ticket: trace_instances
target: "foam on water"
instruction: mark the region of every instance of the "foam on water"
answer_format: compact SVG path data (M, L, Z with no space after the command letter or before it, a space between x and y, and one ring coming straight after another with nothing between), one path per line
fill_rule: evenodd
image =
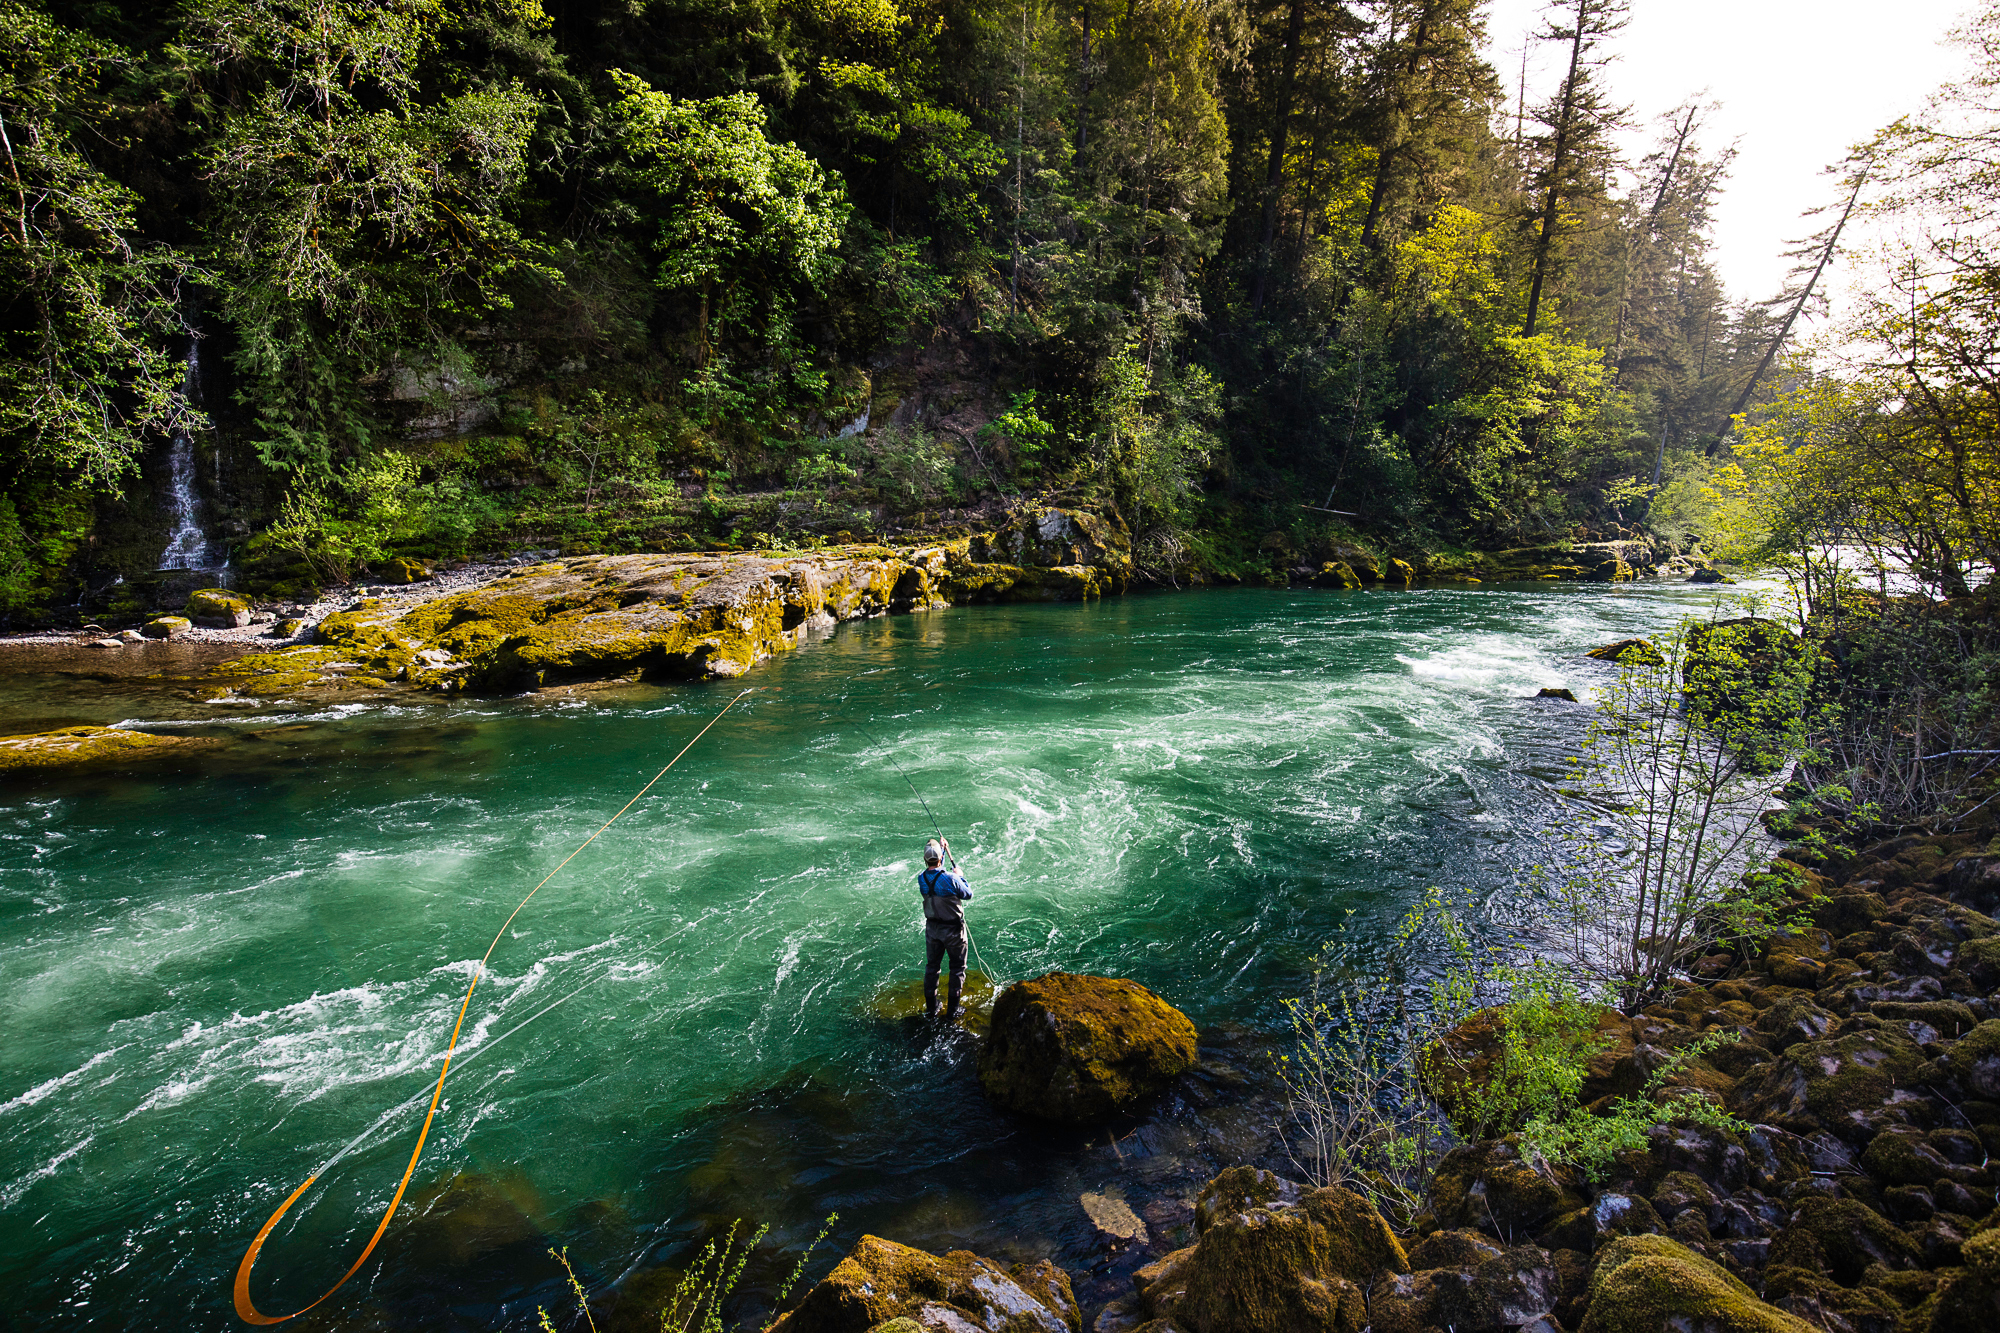
M1658 586L1368 593L1246 592L1139 597L1089 607L994 607L856 624L761 669L756 694L529 905L501 941L478 988L419 1183L501 1166L531 1176L541 1226L597 1247L613 1273L635 1261L656 1223L688 1211L807 1225L837 1205L854 1226L887 1225L940 1173L973 1170L971 1150L926 1128L983 1112L960 1054L909 1044L858 1014L922 960L910 885L930 825L890 758L930 800L973 884L973 939L1003 980L1060 968L1130 976L1161 991L1202 1023L1268 1027L1316 948L1352 907L1362 930L1388 923L1426 883L1503 891L1583 714L1522 699L1543 685L1585 686L1606 670L1578 655L1710 600ZM385 1206L481 951L520 896L599 826L739 687L606 690L559 711L530 700L267 712L225 724L312 724L230 767L67 780L0 804L0 1204L21 1221L0 1273L30 1324L78 1322L110 1300L139 1333L226 1321L226 1278L258 1222L315 1165L339 1163L276 1233L258 1274L267 1309L318 1292ZM781 1145L733 1156L779 1090L809 1088L822 1161ZM458 1299L463 1327L497 1327L510 1286ZM958 1192L1033 1190L1035 1181L965 1178ZM386 1266L370 1291L384 1299L417 1277Z

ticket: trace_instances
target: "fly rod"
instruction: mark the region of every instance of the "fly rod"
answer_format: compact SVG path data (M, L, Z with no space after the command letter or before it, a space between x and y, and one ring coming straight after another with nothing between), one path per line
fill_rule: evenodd
M856 727L879 747L883 748L890 763L903 778L927 816L954 872L958 869L955 858L933 812L911 777L895 759L894 752L864 727ZM985 964L968 924L964 925L968 944L989 982L997 988L1000 978Z

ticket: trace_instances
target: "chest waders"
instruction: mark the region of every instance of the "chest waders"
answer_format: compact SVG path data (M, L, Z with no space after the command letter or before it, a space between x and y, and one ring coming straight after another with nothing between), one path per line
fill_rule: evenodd
M928 869L919 876L925 920L926 962L924 985L927 1017L938 1017L938 983L941 963L948 956L950 960L949 986L944 1016L948 1021L957 1018L966 971L967 941L962 901L949 893L936 891L936 885L945 873L942 869Z

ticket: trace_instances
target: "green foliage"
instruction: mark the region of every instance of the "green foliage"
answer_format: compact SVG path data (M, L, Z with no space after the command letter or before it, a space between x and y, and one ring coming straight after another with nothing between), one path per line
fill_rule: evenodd
M1510 998L1496 1010L1497 1048L1475 1077L1461 1077L1452 1112L1453 1128L1465 1138L1495 1137L1519 1130L1530 1123L1560 1116L1574 1106L1591 1057L1612 1043L1599 1029L1604 1006L1584 1000L1573 979L1553 963L1539 961L1523 968L1497 970L1482 979L1482 985L1502 989ZM1434 1084L1466 1072L1449 1069L1453 1057L1442 1044L1426 1050L1427 1076Z
M0 136L10 188L0 209L0 283L12 313L0 328L0 437L21 460L72 471L95 485L108 486L129 471L149 435L192 429L198 422L181 391L180 363L162 346L162 336L182 333L176 287L194 272L185 256L138 234L139 194L95 166L85 148L117 132L107 86L127 75L137 58L118 46L58 24L38 9L7 0L0 6Z
M1741 1038L1737 1032L1707 1034L1674 1052L1652 1070L1641 1095L1616 1099L1605 1115L1572 1106L1566 1113L1538 1115L1521 1128L1521 1145L1524 1156L1554 1166L1575 1166L1594 1182L1606 1178L1618 1153L1647 1148L1646 1132L1656 1126L1679 1122L1731 1133L1747 1133L1752 1127L1695 1089L1664 1090L1666 1084L1693 1061Z
M739 1242L740 1220L731 1222L723 1237L706 1242L692 1265L680 1278L669 1306L660 1313L660 1333L724 1333L723 1306L739 1285L747 1262L770 1229L767 1223ZM775 1292L773 1304L780 1310L803 1276L812 1256L840 1216L832 1212ZM560 1251L551 1248L548 1252L561 1265L580 1313L593 1333L597 1330L584 1286L568 1260L566 1248ZM555 1327L546 1309L538 1306L538 1324L543 1333L555 1333Z
M1486 979L1475 947L1452 901L1434 887L1404 915L1383 956L1368 958L1347 925L1315 958L1304 995L1284 1001L1295 1044L1275 1061L1294 1131L1286 1143L1296 1168L1314 1185L1342 1185L1365 1194L1394 1223L1407 1226L1420 1209L1437 1161L1452 1144L1450 1128L1425 1087L1425 1060L1440 1037L1476 1009ZM1422 987L1410 984L1419 972L1426 977Z
M1801 906L1769 880L1744 881L1769 800L1769 775L1805 748L1815 655L1771 621L1703 622L1692 618L1653 642L1654 652L1624 654L1614 679L1599 691L1598 710L1573 765L1569 798L1579 803L1574 817L1551 832L1559 863L1533 872L1549 920L1563 932L1569 963L1598 978L1629 1013L1664 993L1693 960L1723 942L1752 944L1791 925Z

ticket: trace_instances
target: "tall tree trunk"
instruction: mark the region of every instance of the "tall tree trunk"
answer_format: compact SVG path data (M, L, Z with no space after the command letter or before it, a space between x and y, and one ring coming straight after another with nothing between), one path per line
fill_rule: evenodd
M1830 233L1808 278L1754 371L1744 385L1729 413L1722 429L1708 450L1710 457L1717 452L1721 443L1733 430L1736 417L1745 410L1750 398L1788 336L1796 320L1807 304L1819 278L1835 254L1839 237L1857 204L1859 195L1868 178L1869 170L1864 168L1857 178L1841 216Z
M1264 194L1258 258L1252 293L1252 310L1261 312L1265 303L1270 262L1276 228L1298 53L1303 31L1305 0L1291 0L1278 106L1274 124Z
M1572 41L1572 54L1559 108L1546 191L1534 253L1529 301L1522 334L1531 338L1535 334L1552 251L1561 194L1561 176L1572 135L1589 0L1576 0L1576 15Z
M1433 17L1433 8L1438 0L1431 0L1420 11L1409 57L1404 70L1404 85L1391 95L1393 120L1390 129L1390 140L1379 149L1376 173L1371 185L1368 209L1361 234L1363 248L1373 249L1378 247L1377 232L1395 162L1407 145L1408 131L1404 121L1408 114L1409 90L1419 72Z

